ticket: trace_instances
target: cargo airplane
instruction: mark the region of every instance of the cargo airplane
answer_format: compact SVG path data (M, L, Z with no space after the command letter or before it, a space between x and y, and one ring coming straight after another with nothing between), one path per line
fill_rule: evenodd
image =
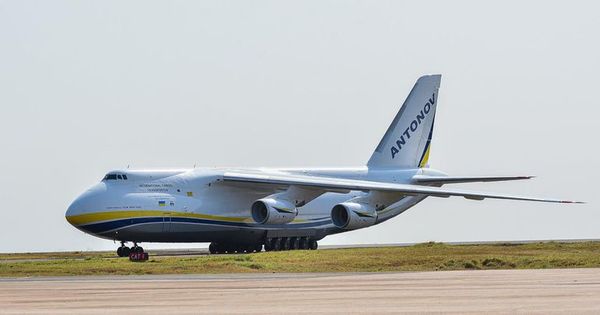
M261 168L199 168L180 170L118 170L109 172L101 181L76 198L66 212L66 220L81 231L103 238L121 242L117 252L118 256L127 256L132 252L143 253L140 242L210 242L210 253L254 252L299 249L316 249L318 241L329 235L368 227L382 223L402 213L428 197L447 197L458 196L473 200L489 198L558 203L577 203L570 201L470 191L441 187L446 184L503 181L528 179L532 176L451 176L428 167L441 75L429 75L419 78L370 158L366 166L351 168L287 168L283 169Z

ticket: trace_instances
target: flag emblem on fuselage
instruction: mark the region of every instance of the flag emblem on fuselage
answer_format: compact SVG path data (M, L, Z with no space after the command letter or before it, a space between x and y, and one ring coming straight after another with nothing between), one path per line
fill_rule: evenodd
M158 204L161 208L162 207L166 206L166 202L162 200L160 200L159 202L158 200Z

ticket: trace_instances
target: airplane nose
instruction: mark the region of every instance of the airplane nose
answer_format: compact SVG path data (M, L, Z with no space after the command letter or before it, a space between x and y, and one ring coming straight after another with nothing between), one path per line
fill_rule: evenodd
M104 184L99 184L94 186L84 193L75 199L67 209L65 216L66 219L71 225L76 226L78 222L76 220L78 216L98 209L104 192L107 190Z
M82 208L81 210L80 203L82 202L79 202L80 197L79 197L74 201L73 201L66 211L65 216L66 220L72 225L74 225L73 219L76 214L82 213Z

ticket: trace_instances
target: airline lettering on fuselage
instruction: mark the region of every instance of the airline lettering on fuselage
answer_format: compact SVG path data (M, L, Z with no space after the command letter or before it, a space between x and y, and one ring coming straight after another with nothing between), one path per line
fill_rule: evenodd
M411 137L411 136L419 127L423 121L425 121L426 116L431 112L431 108L435 103L435 93L433 93L431 97L420 112L419 112L415 118L410 124L404 131L400 137L400 139L396 140L396 144L391 146L391 155L392 159L396 157L394 156L399 153Z

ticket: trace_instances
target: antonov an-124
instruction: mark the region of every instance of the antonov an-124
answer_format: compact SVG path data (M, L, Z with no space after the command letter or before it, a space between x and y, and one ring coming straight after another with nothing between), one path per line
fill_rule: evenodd
M365 166L350 168L287 168L283 169L261 168L197 168L182 170L123 170L111 171L98 183L79 196L66 210L66 218L69 223L84 232L99 237L120 242L117 254L121 256L145 252L138 244L142 242L210 242L209 249L210 253L231 253L307 249L317 249L318 241L329 235L368 227L382 223L402 213L428 197L447 197L458 196L473 200L489 198L558 203L578 203L571 201L469 191L442 187L446 184L519 180L532 178L529 176L451 176L428 167L441 75L427 75L419 78Z

